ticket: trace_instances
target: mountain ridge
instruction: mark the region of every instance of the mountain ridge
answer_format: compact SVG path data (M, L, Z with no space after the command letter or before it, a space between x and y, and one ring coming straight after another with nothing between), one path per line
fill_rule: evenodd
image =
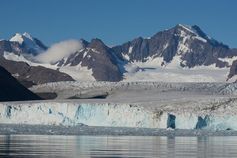
M203 75L200 68L205 68L205 71L212 71L217 70L215 75L217 76L220 70L224 77L220 80L215 77L208 76L204 81L216 81L224 81L229 80L237 74L235 71L237 64L233 64L237 55L237 49L232 48L210 37L197 25L190 26L179 24L167 30L158 32L149 38L139 37L117 46L109 47L101 40L97 38L93 39L89 42L83 39L80 40L83 48L57 61L54 65L54 69L60 72L65 73L77 80L81 80L114 81L129 80L132 78L136 80L136 76L140 75L139 81L142 78L149 80L149 75L154 80L165 73L163 71L167 74L181 75L181 78L187 77L188 82L189 75L182 76L184 71L193 71L197 69L198 73L195 78L195 73L192 74L190 81L199 81L197 75L202 76L209 75L205 72ZM3 48L0 42L0 53L8 50L8 52L14 52L19 55L23 52L27 54L29 50L23 48L21 53L14 50ZM15 41L9 45L15 45L16 48L21 47ZM38 39L32 37L28 34L22 35L30 38L28 39ZM44 44L39 40L40 45L44 46ZM157 79L157 81L162 81L162 76L161 79ZM51 66L45 66L47 68L51 68ZM167 71L172 69L172 72ZM45 65L40 64L41 67ZM179 72L173 72L177 70ZM37 53L32 55L37 55Z

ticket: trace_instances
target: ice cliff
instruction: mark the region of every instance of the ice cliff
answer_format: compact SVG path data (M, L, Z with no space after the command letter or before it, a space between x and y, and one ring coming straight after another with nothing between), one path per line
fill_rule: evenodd
M184 103L183 107L178 104L173 106L172 105L162 106L159 108L150 109L145 107L131 104L98 103L83 103L76 101L46 101L36 102L38 101L30 102L8 102L0 103L0 123L11 124L30 124L53 125L60 125L71 126L83 124L90 126L100 126L123 127L134 127L157 128L195 129L200 129L204 128L216 130L237 130L237 116L235 111L236 101L235 99L225 99L221 101L217 100L208 103L204 106L200 102L200 106L196 105L191 108L190 104Z

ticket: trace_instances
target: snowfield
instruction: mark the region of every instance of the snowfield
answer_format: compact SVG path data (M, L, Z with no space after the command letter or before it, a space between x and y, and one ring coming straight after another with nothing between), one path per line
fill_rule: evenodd
M226 67L222 68L219 68L214 64L207 66L197 66L193 68L181 67L180 65L181 63L185 65L185 61L182 61L181 57L182 56L178 55L173 58L172 62L168 63L165 63L162 57L157 57L155 58L151 57L147 58L147 62L134 62L126 64L125 67L126 72L124 75L124 81L131 82L141 81L145 81L162 82L162 81L169 82L226 82L229 71L230 68ZM231 65L232 63L235 59L229 58L220 59L227 62ZM181 52L187 48L185 47L180 47L183 48L179 51ZM228 82L232 82L236 80L235 79L232 79ZM163 66L161 66L162 64L163 62Z
M112 127L127 127L156 128L163 129L167 128L184 129L197 129L220 130L237 130L237 101L236 94L237 84L223 83L170 83L148 82L59 82L57 83L51 83L33 87L32 86L31 90L38 93L55 92L58 97L54 100L23 102L6 102L0 103L0 122L8 124L52 125L56 125L75 126L80 125ZM93 98L95 99L87 99L103 93L107 93L107 97L103 99ZM68 98L76 98L74 99L66 99Z

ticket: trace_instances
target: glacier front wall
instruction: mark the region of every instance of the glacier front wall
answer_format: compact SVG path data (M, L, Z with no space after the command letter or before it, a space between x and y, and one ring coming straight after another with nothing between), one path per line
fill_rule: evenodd
M204 128L218 130L223 130L230 129L237 130L237 116L233 115L220 115L213 113L202 115L202 116L195 113L187 112L179 113L181 112L155 111L149 110L143 107L128 104L90 103L59 102L30 102L20 103L9 102L5 103L0 103L0 123L9 124L29 124L52 125L60 125L71 126L78 125L82 124L90 126L99 126L122 127L133 127L156 128L166 128L189 129L200 129Z
M0 105L0 123L11 123L32 124L55 125L74 125L83 124L91 126L108 126L141 127L160 128L165 127L166 124L165 121L161 121L160 119L164 120L167 118L160 117L156 117L155 113L150 112L138 107L129 105L102 104L95 104L83 103L79 104L71 103L54 103L46 103L18 104L14 104L8 103Z

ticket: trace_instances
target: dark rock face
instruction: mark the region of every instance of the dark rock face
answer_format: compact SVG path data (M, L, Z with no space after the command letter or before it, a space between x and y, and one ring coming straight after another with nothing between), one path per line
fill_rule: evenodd
M24 49L22 49L19 43L7 41L8 40L3 40L1 41L0 42L0 56L2 56L4 52L4 51L9 52L11 52L17 54L23 53Z
M10 73L6 71L3 67L0 66L0 101L16 101L33 100L40 100L41 98L37 96L37 95L30 91L22 85L13 77L12 77Z
M57 63L58 66L69 65L71 66L75 66L79 64L82 66L88 67L88 69L92 69L93 74L92 74L94 78L98 81L120 81L122 78L122 73L119 67L117 60L117 58L113 53L110 48L107 47L101 40L97 39L93 39L90 43L84 41L83 43L87 43L83 46L85 46L85 48L79 52L77 52L68 57L66 61L62 60Z
M122 45L113 47L113 50L118 56L127 55L129 56L129 61L140 61L145 62L147 57L151 57L155 58L158 57L162 57L164 61L168 63L172 60L175 55L180 55L185 64L181 64L181 66L194 67L200 65L206 65L216 64L217 67L227 67L229 66L227 62L223 62L217 58L233 57L237 55L237 51L232 50L227 46L212 39L208 38L206 34L197 26L193 26L190 28L182 25L178 25L173 28L158 33L153 36L149 39L144 39L140 37L133 40Z
M49 69L41 66L31 66L24 62L19 62L7 60L2 57L0 57L0 66L4 67L7 71L8 71L19 81L24 85L27 87L31 87L33 85L37 84L41 84L50 82L65 81L75 81L70 76L64 73L60 72L56 70Z
M34 42L41 48L44 50L47 50L49 48L43 44L39 39L35 38L33 38Z
M227 80L231 79L233 76L237 74L237 60L233 61L233 62L230 68L230 69Z

